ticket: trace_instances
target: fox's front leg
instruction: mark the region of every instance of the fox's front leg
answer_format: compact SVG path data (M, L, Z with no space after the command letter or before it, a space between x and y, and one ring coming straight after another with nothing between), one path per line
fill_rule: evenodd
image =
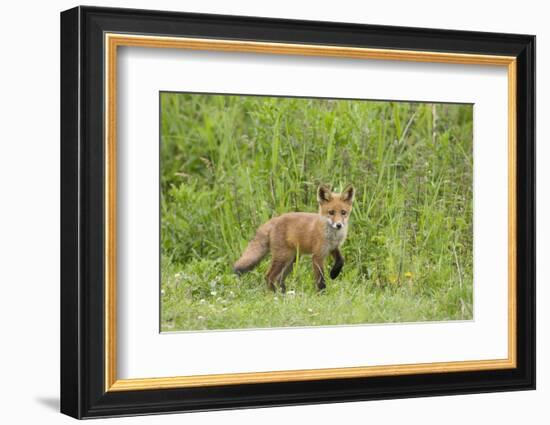
M333 266L330 272L330 275L331 279L335 279L340 273L343 267L344 263L344 259L341 253L337 247L336 249L331 252L331 254L335 261Z
M320 291L326 288L324 276L324 257L317 255L313 255L312 260L314 274L315 282L318 290Z

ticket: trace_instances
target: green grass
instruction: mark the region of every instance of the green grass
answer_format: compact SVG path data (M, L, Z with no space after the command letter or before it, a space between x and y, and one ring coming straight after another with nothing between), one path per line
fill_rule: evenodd
M162 93L161 102L161 325L162 331L325 325L472 319L472 106L464 105L206 95ZM347 240L341 249L346 260L342 274L335 280L327 279L327 289L320 295L314 289L310 257L301 257L286 282L287 294L268 292L264 277L269 257L255 270L238 278L230 269L260 224L285 211L317 211L315 190L319 183L329 183L337 190L352 182L357 191Z

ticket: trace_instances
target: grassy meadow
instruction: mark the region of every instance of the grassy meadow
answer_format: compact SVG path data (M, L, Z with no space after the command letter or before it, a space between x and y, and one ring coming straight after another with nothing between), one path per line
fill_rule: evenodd
M472 105L366 101L161 93L161 331L332 325L397 322L464 320L473 319L472 244ZM328 183L338 192L349 182L357 188L347 239L341 249L346 261L342 272L336 280L328 279L332 258L327 260L327 289L321 294L315 290L310 257L300 257L286 281L287 294L269 292L264 276L270 261L269 255L255 270L237 278L231 268L261 224L277 214L293 211L317 212L316 189L319 183Z

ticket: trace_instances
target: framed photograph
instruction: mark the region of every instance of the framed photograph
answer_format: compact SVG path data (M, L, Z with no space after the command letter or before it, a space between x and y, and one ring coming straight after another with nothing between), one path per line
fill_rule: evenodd
M61 412L80 418L533 389L535 385L535 204L534 100L535 36L119 9L79 7L61 13L61 222Z

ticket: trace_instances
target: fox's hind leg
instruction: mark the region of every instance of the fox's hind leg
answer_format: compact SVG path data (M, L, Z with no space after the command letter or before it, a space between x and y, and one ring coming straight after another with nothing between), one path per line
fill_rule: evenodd
M295 257L294 257L286 263L280 276L278 281L280 289L284 294L286 291L285 280L287 276L291 273L295 262Z
M275 260L273 259L269 268L266 274L266 280L268 288L269 289L274 292L276 291L275 280L274 276L275 276L279 273L280 273L281 268L281 264Z
M270 268L267 274L267 280L268 288L275 292L276 288L276 285L278 285L283 293L286 291L284 281L288 275L292 270L295 259L295 256L291 255L285 255L287 256L274 257L271 264Z

